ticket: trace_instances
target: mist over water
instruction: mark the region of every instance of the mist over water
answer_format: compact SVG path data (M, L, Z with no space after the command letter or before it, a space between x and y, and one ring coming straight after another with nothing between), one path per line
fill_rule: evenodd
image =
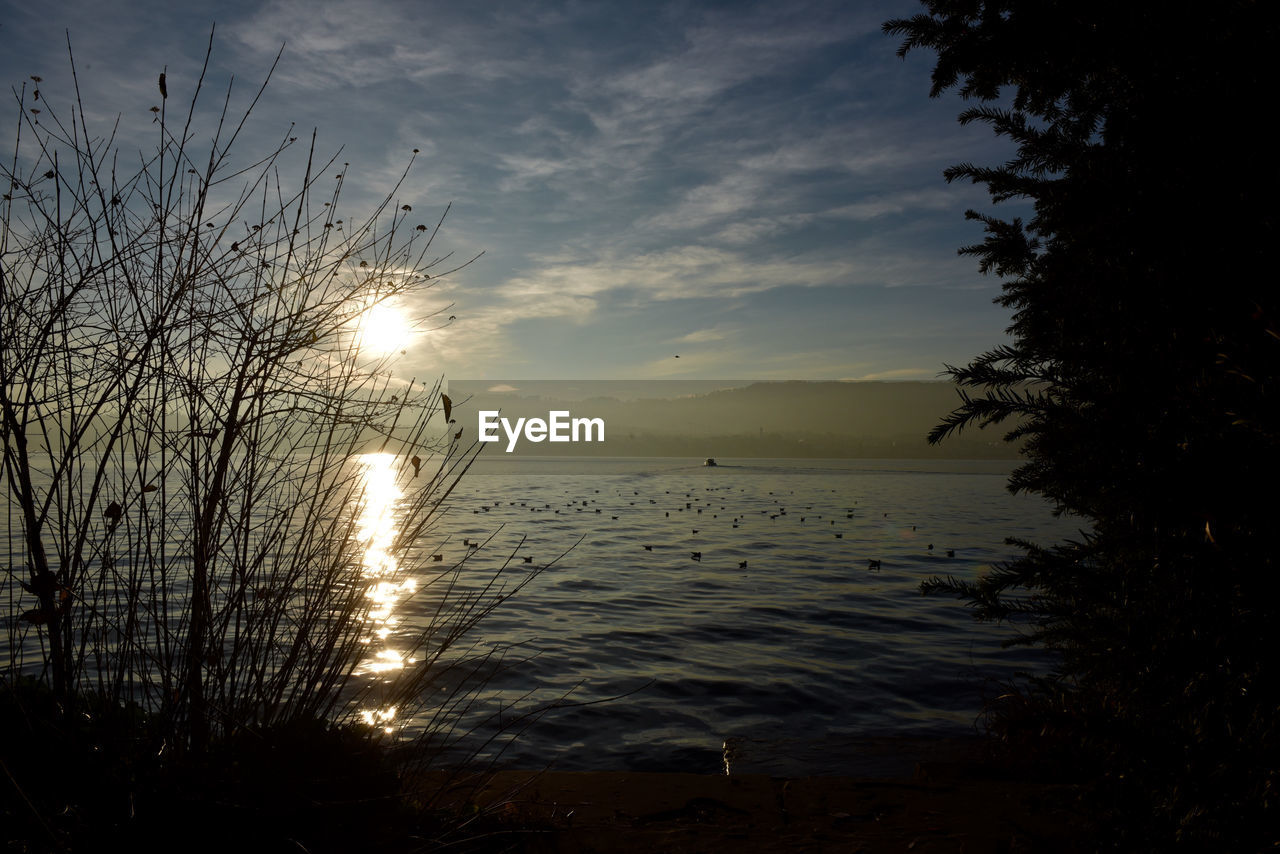
M1017 553L1003 541L1011 535L1047 543L1078 534L1072 520L1054 519L1042 499L1011 496L1004 487L1012 464L1004 461L722 460L713 468L688 459L481 459L457 488L427 547L453 562L471 549L462 542L493 537L475 559L475 571L514 551L516 568L529 555L538 565L581 543L481 625L471 641L503 652L508 669L496 669L472 720L496 711L505 700L548 701L564 694L583 705L552 711L523 733L501 758L515 765L583 769L619 768L723 772L726 742L742 760L735 769L795 774L838 773L847 769L850 740L883 735L971 734L985 692L1021 670L1045 670L1051 662L1035 651L999 648L1009 628L974 624L960 602L919 595L919 582L934 574L971 577ZM431 616L432 600L419 594L398 610L406 629Z

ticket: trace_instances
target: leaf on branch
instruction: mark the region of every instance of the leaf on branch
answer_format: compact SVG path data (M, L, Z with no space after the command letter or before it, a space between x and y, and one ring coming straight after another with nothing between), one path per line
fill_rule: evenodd
M452 407L452 402L447 394L441 394L441 396L446 422L450 419Z

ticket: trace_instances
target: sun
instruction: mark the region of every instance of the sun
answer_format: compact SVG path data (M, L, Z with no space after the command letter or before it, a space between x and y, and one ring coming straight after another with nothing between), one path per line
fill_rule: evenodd
M381 302L369 307L358 316L356 343L361 351L377 354L387 354L407 348L412 332L408 319L398 307L389 302Z

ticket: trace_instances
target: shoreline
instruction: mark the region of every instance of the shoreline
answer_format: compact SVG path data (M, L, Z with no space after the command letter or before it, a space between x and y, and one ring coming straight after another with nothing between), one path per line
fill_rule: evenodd
M1088 822L1078 803L1085 785L1045 779L1043 767L981 758L951 756L917 763L909 774L785 777L754 773L723 775L635 771L504 770L447 780L434 771L423 777L421 792L434 791L432 807L472 816L468 836L480 846L475 849L541 852L701 852L834 851L879 854L890 852L1062 852L1083 850Z

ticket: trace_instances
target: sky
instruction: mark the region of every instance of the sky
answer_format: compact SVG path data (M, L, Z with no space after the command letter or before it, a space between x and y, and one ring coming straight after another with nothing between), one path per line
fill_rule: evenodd
M982 187L945 184L941 171L955 162L1003 163L1011 151L984 126L960 127L958 96L928 97L932 53L896 58L897 39L881 34L882 22L921 11L915 2L709 3L395 2L384 0L156 3L69 2L45 5L0 0L0 77L8 92L36 74L49 99L70 92L66 39L72 42L82 95L97 126L147 127L163 69L172 104L190 98L212 29L213 55L205 86L209 103L219 103L232 79L232 107L246 105L283 45L280 62L236 147L248 161L293 131L349 164L343 205L352 221L392 189L413 156L412 167L394 195L431 225L451 205L437 244L459 261L481 256L401 309L417 317L457 318L416 335L394 369L401 375L463 379L676 379L929 380L1006 340L1009 312L992 303L1001 286L956 249L982 239L980 226L963 218L966 208L991 209Z

